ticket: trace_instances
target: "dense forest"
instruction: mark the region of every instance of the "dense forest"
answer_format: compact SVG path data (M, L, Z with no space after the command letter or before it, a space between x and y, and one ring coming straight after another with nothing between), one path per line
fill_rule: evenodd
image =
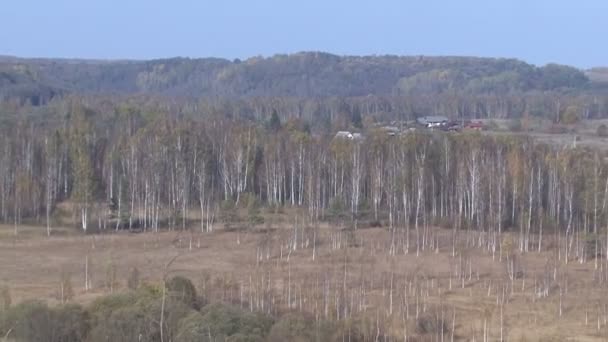
M343 57L322 53L298 53L298 54L230 61L221 59L192 59L180 58L146 61L106 61L0 58L0 111L14 115L15 107L25 106L44 107L72 96L83 96L110 99L134 97L140 102L162 102L165 107L179 105L179 111L204 111L193 107L214 106L221 102L226 115L259 116L263 106L274 108L283 116L295 116L313 121L335 114L335 110L352 115L383 115L393 119L413 118L430 114L474 118L517 118L529 115L559 121L559 113L569 109L582 118L608 117L608 94L604 69L598 68L585 72L572 67L553 64L539 67L512 59L460 57L399 57L395 56Z
M563 239L561 252L567 261L573 254L584 259L585 240L573 240L579 233L598 237L593 248L605 248L608 236L605 226L608 219L608 170L603 152L572 148L559 148L541 144L522 136L491 136L474 133L451 134L431 131L411 131L395 136L369 126L364 140L351 140L313 132L307 123L295 118L283 122L275 111L267 121L250 121L217 114L198 119L167 114L152 114L131 108L117 108L109 114L98 113L79 102L73 102L66 110L63 121L54 128L22 121L3 132L1 139L0 174L0 221L17 225L26 220L47 224L50 235L57 204L68 201L76 206L79 217L74 220L84 232L135 228L150 232L162 229L186 229L189 210L197 210L201 232L212 229L214 222L241 225L243 220L230 213L240 206L292 207L305 209L311 222L335 219L356 225L361 221L379 221L396 232L391 246L396 254L432 248L435 240L428 226L450 222L455 235L464 230L483 233L484 239L477 240L493 252L500 251L500 233L507 230L518 232L518 250L543 249L543 235L555 234Z
M169 95L186 95L196 97L219 96L287 96L310 97L383 95L414 90L440 92L460 90L470 93L494 93L538 90L583 89L588 86L589 81L583 72L571 67L552 64L542 67L538 67L513 59L504 59L461 57L405 57L389 56L367 57L343 57L322 53L300 53L291 55L279 55L268 58L257 57L242 61L231 61L219 59L191 59L181 58L147 61L90 61L0 58L2 89L19 89L38 84L60 92L93 93L145 92Z
M242 61L231 61L211 58L203 59L193 59L179 58L141 62L134 61L98 62L93 61L0 59L0 69L2 73L2 88L16 90L36 84L46 86L57 92L96 93L147 93L198 97L221 96L239 97L248 96L286 96L309 97L383 95L399 92L426 92L439 93L459 90L471 94L537 91L549 91L569 88L579 90L586 88L589 82L584 73L574 68L552 64L540 68L517 60L467 57L405 57L389 56L367 57L341 57L324 53L300 53L291 55L278 55L268 58L257 57Z

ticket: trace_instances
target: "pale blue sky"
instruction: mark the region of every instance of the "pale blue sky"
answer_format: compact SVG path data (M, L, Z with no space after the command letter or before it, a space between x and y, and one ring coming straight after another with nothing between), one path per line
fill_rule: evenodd
M515 57L536 64L555 62L585 67L608 64L608 0L367 0L226 0L5 0L2 4L0 23L0 54L30 57L71 57L113 59L119 58L144 59L173 56L243 58L252 56L313 50L339 54L460 55Z

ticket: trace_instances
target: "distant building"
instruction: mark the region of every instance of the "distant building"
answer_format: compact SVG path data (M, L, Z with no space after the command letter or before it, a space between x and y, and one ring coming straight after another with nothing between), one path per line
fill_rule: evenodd
M338 131L335 136L335 138L342 139L356 140L360 140L364 138L363 137L361 133L352 133L348 131Z
M441 127L442 131L453 132L461 131L462 127L458 122L454 121L451 121L449 122Z
M335 136L335 138L343 138L352 139L353 137L352 133L348 131L338 131Z
M381 129L385 132L390 136L395 136L400 133L400 129L398 127L394 126L383 126Z
M437 128L446 125L449 121L448 117L442 116L426 116L417 118L418 125L419 124L428 128Z
M465 128L469 129L478 130L482 130L484 127L483 123L478 121L476 122L470 122L465 125Z

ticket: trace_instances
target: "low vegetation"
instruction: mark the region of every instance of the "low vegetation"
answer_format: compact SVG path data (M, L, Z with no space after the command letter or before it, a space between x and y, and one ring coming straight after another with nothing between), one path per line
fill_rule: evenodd
M46 341L51 342L97 342L114 341L119 342L146 341L150 342L161 341L189 342L200 341L342 341L343 337L352 340L362 340L366 337L355 329L347 333L342 327L328 321L318 321L314 317L300 313L286 313L276 316L251 311L231 304L217 303L200 306L206 299L197 296L196 292L187 292L192 297L185 301L182 290L195 291L194 286L187 278L175 277L168 281L166 291L150 285L128 292L101 297L88 305L69 304L52 307L37 301L23 302L0 311L0 335L7 339L28 342Z

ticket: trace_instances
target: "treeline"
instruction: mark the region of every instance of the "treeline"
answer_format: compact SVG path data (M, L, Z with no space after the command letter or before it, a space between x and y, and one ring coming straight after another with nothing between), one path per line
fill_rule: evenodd
M91 305L65 304L51 307L43 302L32 301L11 305L9 297L4 296L0 312L0 336L11 341L36 342L42 341L55 342L127 342L138 341L155 342L172 341L176 342L215 341L247 342L318 341L372 341L379 336L384 340L392 337L382 330L381 334L373 320L363 318L340 322L319 319L305 313L285 311L271 314L251 310L247 303L223 303L217 299L210 303L208 298L198 295L195 287L189 279L177 276L160 285L144 285L128 292L108 295L97 299ZM421 320L419 332L434 334L437 332L423 329L434 326L433 322L426 316Z
M54 130L25 123L12 125L0 138L0 221L17 225L25 220L46 223L50 233L58 206L66 201L73 205L82 229L99 231L124 228L150 230L187 228L191 212L196 211L201 231L211 230L215 222L234 220L225 213L251 204L277 208L291 207L303 209L310 221L337 220L354 224L375 220L397 231L391 248L396 252L420 251L436 244L430 226L444 223L457 233L465 229L480 234L479 242L493 252L500 251L501 231L518 232L518 250L542 249L547 236L559 239L565 256L585 257L588 246L580 236L595 237L593 249L603 248L608 220L608 165L602 152L573 148L559 148L537 143L525 137L508 135L490 136L472 133L448 134L415 131L392 137L370 127L361 141L335 138L332 134L311 133L307 123L294 119L282 123L277 113L264 123L212 115L199 119L157 114L146 115L136 110L117 111L111 116L102 115L76 103L68 111L64 121Z
M540 90L553 90L561 88L577 89L589 84L585 74L575 68L553 64L542 67L537 67L515 59L460 57L392 56L338 56L325 53L304 52L290 55L277 55L268 58L254 57L244 61L236 60L232 61L216 58L195 59L179 58L145 61L97 61L5 58L0 60L3 83L16 84L16 79L44 82L55 88L75 92L149 92L198 96L297 96L301 97L322 96L360 96L370 94L381 95L391 93L401 80L429 81L431 85L441 82L469 82L475 80L469 89L473 91L497 92L506 89L515 91ZM482 89L474 86L478 81L488 86Z
M308 125L313 133L326 134L342 130L360 130L377 125L405 125L423 116L442 115L454 120L487 119L509 120L514 124L525 121L540 122L548 129L553 125L570 125L586 119L598 119L608 117L608 96L591 93L578 93L559 94L552 92L532 92L524 94L502 94L468 95L446 93L435 95L431 93L408 95L309 98L287 97L262 97L235 99L220 98L200 99L191 99L142 95L138 96L73 96L57 97L42 106L36 106L16 100L0 101L0 127L8 129L17 122L24 121L36 126L44 126L48 129L62 126L74 103L80 103L97 113L97 121L109 123L126 111L142 112L144 116L163 115L169 114L174 117L187 118L200 121L222 116L228 119L259 122L268 121L275 112L282 122L296 119Z
M44 105L54 98L72 94L84 95L141 94L170 97L207 98L225 98L280 97L310 98L380 96L400 95L407 96L427 96L446 95L464 97L495 95L519 95L550 92L563 96L586 94L596 96L598 91L605 96L605 91L589 80L584 72L572 67L554 64L538 67L513 59L461 57L389 56L337 56L325 53L307 52L289 55L277 55L272 57L230 61L216 58L196 59L179 58L147 61L100 61L0 58L0 99L27 102L36 105Z

